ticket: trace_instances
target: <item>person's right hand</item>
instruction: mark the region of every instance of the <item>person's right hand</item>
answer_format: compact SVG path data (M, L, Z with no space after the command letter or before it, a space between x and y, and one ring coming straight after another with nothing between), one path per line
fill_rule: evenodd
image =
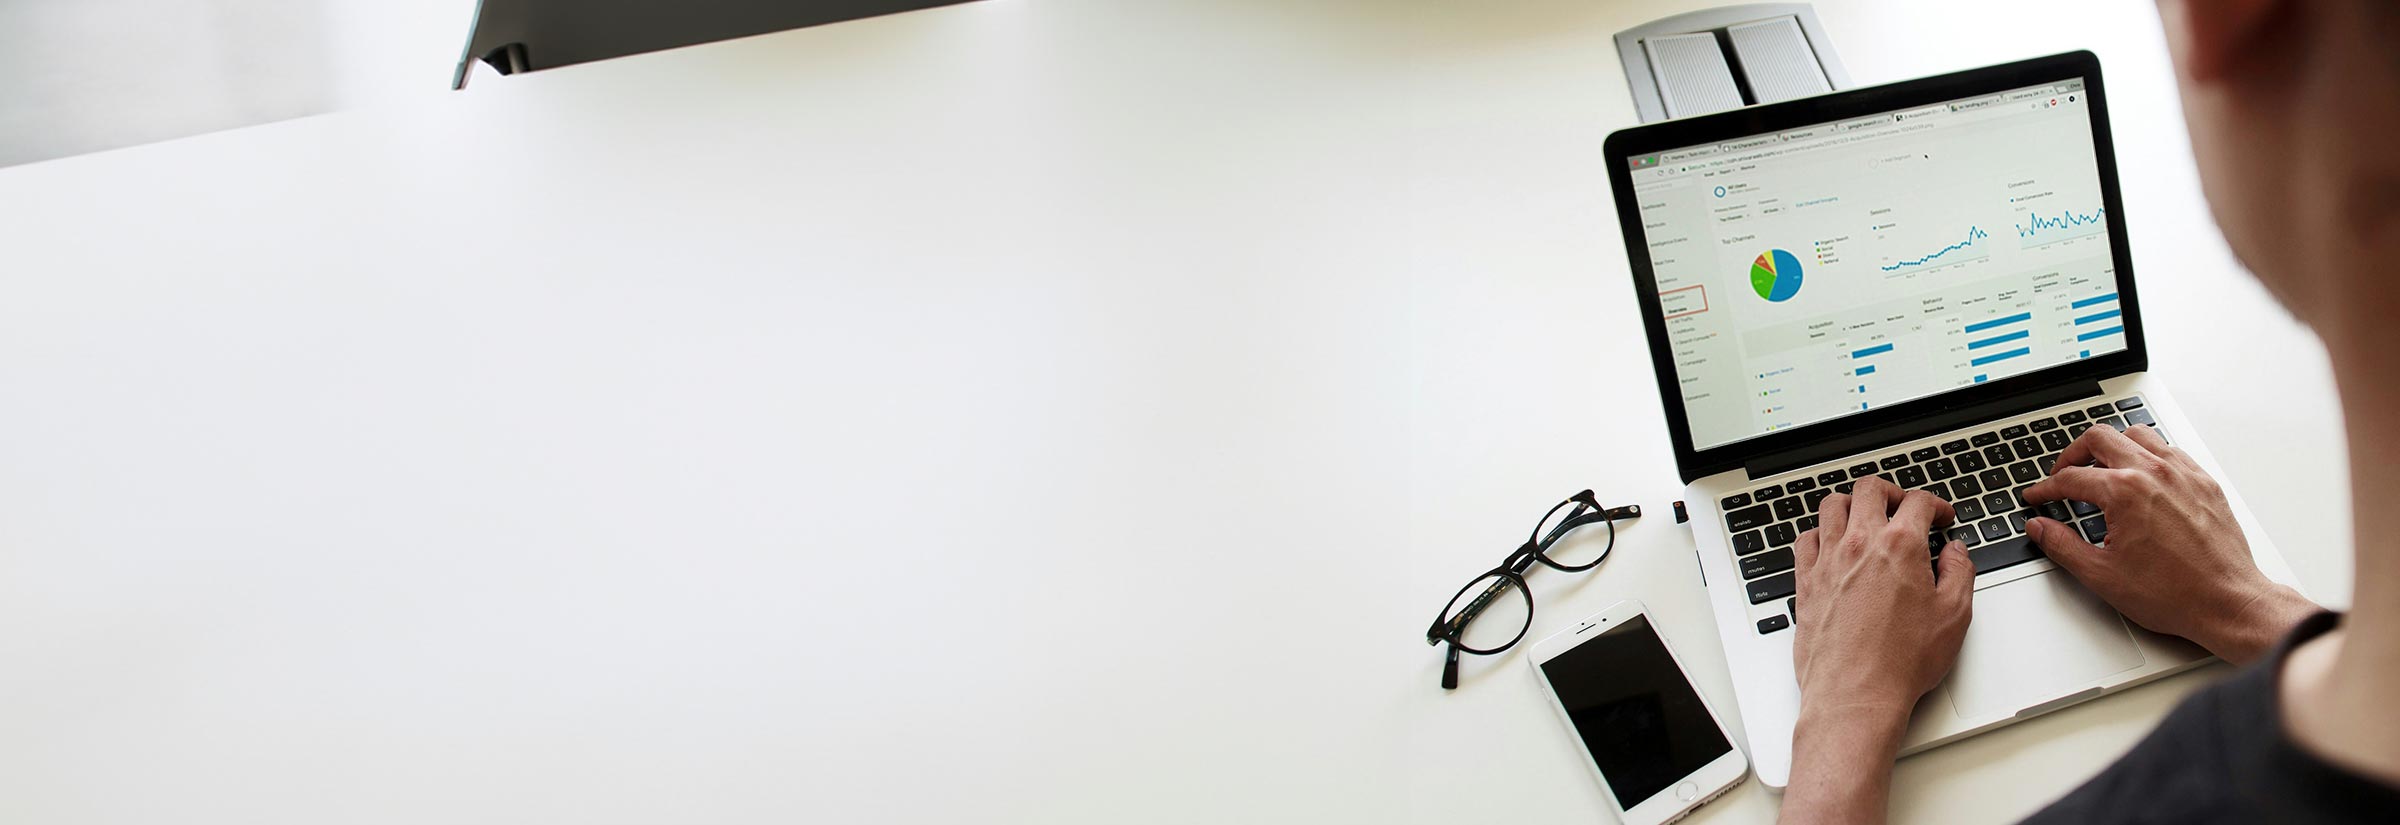
M2319 609L2291 588L2270 581L2258 568L2221 488L2187 453L2170 445L2152 426L2137 426L2122 433L2108 426L2093 426L2060 455L2052 476L2024 491L2027 502L2074 500L2099 505L2106 521L2105 546L2094 547L2072 526L2047 518L2031 519L2026 530L2036 545L2126 617L2149 630L2188 638L2236 665L2261 656L2299 620Z

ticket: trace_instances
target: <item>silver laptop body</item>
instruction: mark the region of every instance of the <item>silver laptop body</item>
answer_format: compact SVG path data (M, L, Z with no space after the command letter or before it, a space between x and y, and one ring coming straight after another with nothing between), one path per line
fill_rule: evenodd
M1928 564L1943 540L1967 541L1978 572L1973 620L1955 671L1915 709L1903 753L1921 750L2183 670L2208 659L2196 645L2134 627L2047 559L2023 535L2024 518L2048 514L2105 543L2107 514L2083 503L2028 507L2017 491L2045 476L2058 452L2086 427L2154 425L2220 480L2227 480L2147 360L2097 57L2081 52L1619 131L1605 149L1708 592L1756 772L1771 787L1787 784L1799 697L1792 667L1792 543L1814 523L1817 501L1871 474L1943 496L1959 511L1959 523L1928 537ZM2262 570L2274 581L2297 583L2229 482L2223 485Z

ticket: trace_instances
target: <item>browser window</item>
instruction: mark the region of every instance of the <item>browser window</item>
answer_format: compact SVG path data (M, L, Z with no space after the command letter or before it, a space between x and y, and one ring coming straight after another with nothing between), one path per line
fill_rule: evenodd
M1694 449L1707 449L2127 348L2116 304L2116 276L2086 95L2077 80L1635 157L1631 174Z

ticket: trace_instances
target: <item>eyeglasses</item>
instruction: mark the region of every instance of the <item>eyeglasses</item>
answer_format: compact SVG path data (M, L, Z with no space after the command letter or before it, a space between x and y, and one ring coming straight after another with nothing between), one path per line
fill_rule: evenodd
M1549 509L1525 543L1507 556L1500 565L1472 580L1455 595L1426 632L1427 645L1448 643L1440 685L1445 689L1456 689L1460 653L1491 655L1505 651L1521 641L1530 627L1533 603L1523 575L1537 562L1564 572L1582 572L1596 567L1613 547L1615 520L1640 517L1639 505L1604 509L1587 489ZM1598 524L1598 530L1578 529Z

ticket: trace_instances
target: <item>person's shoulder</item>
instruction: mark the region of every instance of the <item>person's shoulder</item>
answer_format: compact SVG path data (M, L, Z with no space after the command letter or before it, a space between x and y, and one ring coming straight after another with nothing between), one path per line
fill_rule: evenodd
M2244 744L2228 740L2224 723L2242 688L2237 678L2205 687L2184 698L2151 733L2099 774L2025 821L2029 823L2077 823L2098 822L2149 823L2257 822L2259 814L2232 790L2228 751Z
M2295 745L2282 727L2277 680L2285 656L2299 643L2330 630L2339 620L2335 614L2320 614L2302 622L2271 655L2185 698L2158 726L2119 761L2026 821L2038 823L2126 822L2227 823L2322 823L2389 822L2400 809L2400 788L2389 787L2325 763Z

